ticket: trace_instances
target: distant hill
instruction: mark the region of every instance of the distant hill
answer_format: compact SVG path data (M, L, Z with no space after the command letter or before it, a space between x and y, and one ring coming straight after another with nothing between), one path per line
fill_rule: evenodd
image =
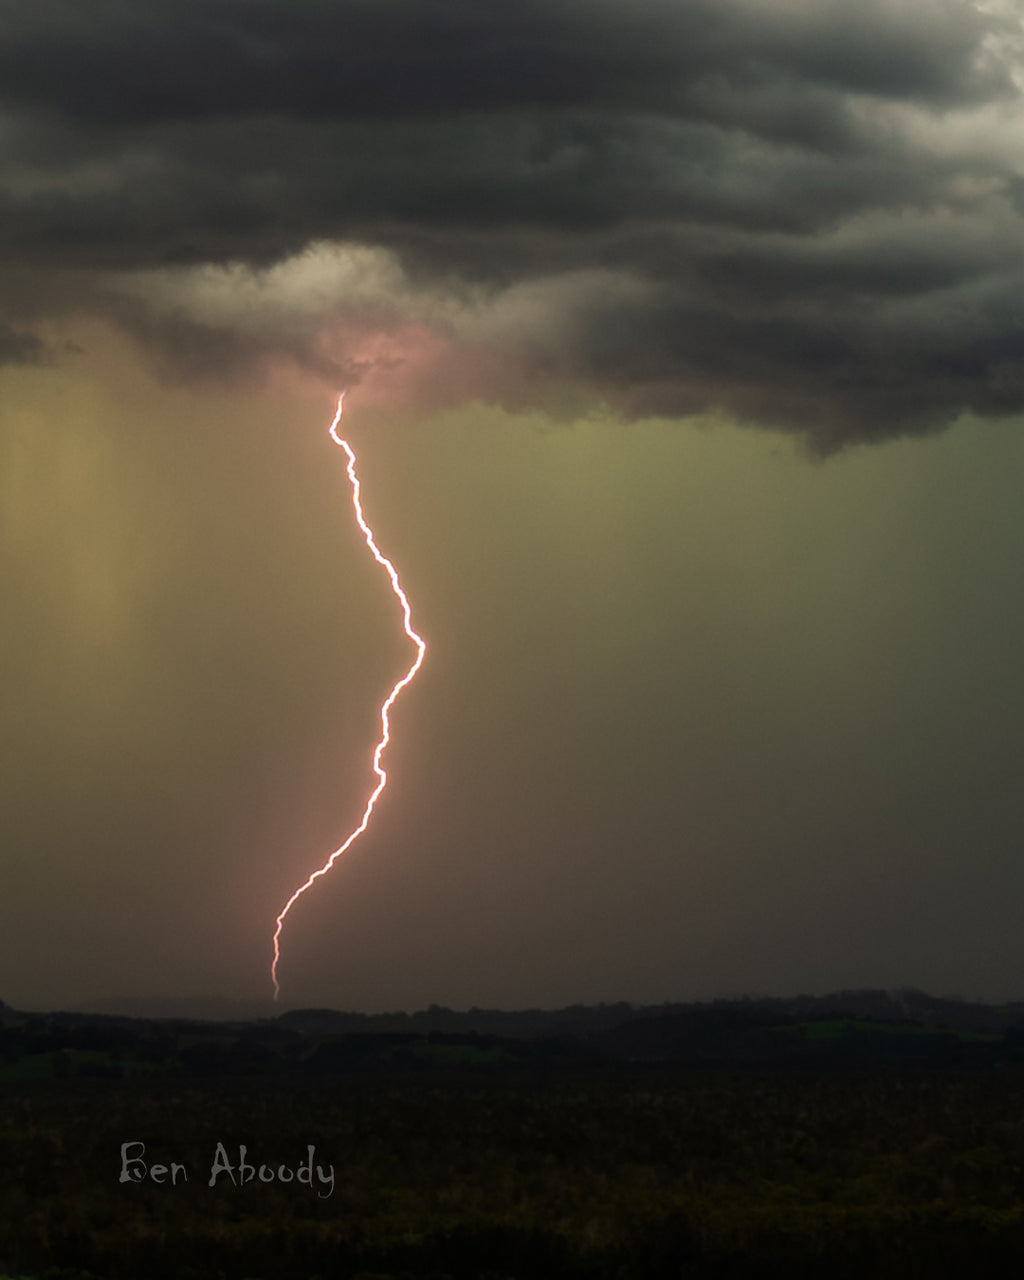
M436 1005L411 1013L402 1011L367 1014L325 1008L284 1010L272 1001L246 1001L217 998L122 997L93 1000L62 1012L121 1018L232 1023L273 1021L304 1036L370 1033L469 1034L528 1039L599 1034L638 1020L680 1019L693 1025L716 1021L769 1022L849 1018L891 1023L910 1022L960 1032L996 1032L1011 1028L1024 1029L1024 1001L994 1005L948 997L935 997L913 988L845 990L825 995L798 995L789 997L745 996L700 1002L676 1002L642 1007L624 1002L569 1006L555 1010L535 1008L514 1011L473 1007L463 1012ZM14 1011L0 1001L0 1026Z
M716 1068L723 1067L988 1067L1024 1064L1024 1004L984 1005L906 989L845 991L823 996L755 997L641 1007L624 1004L577 1005L557 1010L451 1010L435 1005L415 1013L364 1014L326 1009L293 1010L269 1016L245 1016L253 1006L240 1002L160 1001L140 1002L152 1013L142 1018L119 1011L136 1002L107 1001L83 1011L19 1012L0 1003L0 1081L93 1076L300 1074L458 1069L550 1069L615 1066Z
M73 1012L79 1012L138 1018L209 1020L231 1022L247 1021L275 1016L281 1009L270 1001L245 1001L216 998L116 997L95 1000L75 1006Z
M643 1012L625 1002L591 1006L575 1005L556 1010L531 1009L512 1011L472 1008L467 1011L455 1011L435 1004L412 1014L402 1012L372 1014L346 1013L328 1009L299 1009L280 1014L277 1020L279 1024L308 1035L367 1033L467 1034L527 1039L557 1036L590 1034L611 1029Z
M873 989L843 991L822 996L800 995L789 997L738 997L711 1001L639 1006L624 1003L570 1006L555 1010L534 1009L510 1011L475 1008L459 1012L435 1005L415 1013L366 1014L323 1009L296 1009L277 1016L280 1024L307 1034L348 1034L362 1032L441 1032L523 1038L592 1035L644 1020L678 1019L695 1026L718 1022L756 1023L849 1018L891 1023L910 1022L960 1032L1001 1031L1011 1027L1024 1029L1024 1002L990 1005L947 997L934 997L913 988L893 990Z

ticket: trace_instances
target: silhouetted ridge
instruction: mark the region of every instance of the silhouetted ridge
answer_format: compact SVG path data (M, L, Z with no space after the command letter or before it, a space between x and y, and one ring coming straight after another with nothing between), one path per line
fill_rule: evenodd
M753 997L641 1007L625 1004L575 1005L556 1010L452 1010L435 1004L422 1011L367 1014L320 1008L291 1010L269 1019L217 1021L183 1018L142 1018L82 1012L23 1013L0 1004L0 1080L89 1075L117 1077L139 1073L210 1075L521 1069L619 1065L699 1067L990 1066L1024 1062L1024 1002L989 1005L904 989L843 991L823 996Z

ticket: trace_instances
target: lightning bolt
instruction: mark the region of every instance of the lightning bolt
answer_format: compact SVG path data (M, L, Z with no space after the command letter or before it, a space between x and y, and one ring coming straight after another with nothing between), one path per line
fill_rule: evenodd
M295 902L321 877L327 874L336 862L366 830L376 803L387 783L387 774L380 762L390 739L389 713L399 694L413 679L421 666L426 650L425 642L412 627L410 605L393 564L378 548L373 533L364 516L360 499L360 482L356 472L356 457L348 441L339 434L345 391L339 395L336 412L329 430L332 439L347 455L347 475L351 486L352 500L356 520L374 559L387 571L392 589L402 608L405 633L416 646L416 656L407 671L394 685L380 709L381 735L373 755L373 768L378 780L366 803L361 821L319 869L315 870L290 897L277 917L273 941L274 956L271 968L275 1003L280 993L277 972L280 956L280 938L284 921Z

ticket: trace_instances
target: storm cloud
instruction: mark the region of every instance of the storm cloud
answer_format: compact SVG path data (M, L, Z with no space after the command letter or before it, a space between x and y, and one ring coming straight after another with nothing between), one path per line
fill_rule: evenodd
M373 361L407 362L411 333L423 367L416 383L428 400L474 396L520 406L564 383L630 417L723 412L744 422L800 432L822 453L856 440L937 430L965 410L996 416L1024 409L1022 90L1022 24L1012 5L819 0L526 0L497 7L463 0L232 0L7 4L0 2L0 281L6 301L0 359L39 358L27 326L81 311L106 314L146 343L166 370L189 378L284 358L325 379L356 381Z

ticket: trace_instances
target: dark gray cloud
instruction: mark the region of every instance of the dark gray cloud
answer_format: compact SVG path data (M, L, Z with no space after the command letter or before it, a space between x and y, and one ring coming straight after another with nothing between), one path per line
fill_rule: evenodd
M45 343L33 333L22 331L12 326L0 321L0 364L20 364L35 363L43 359L46 353Z
M432 325L451 335L451 311L471 292L477 309L532 283L558 297L558 341L491 326L491 343L545 374L586 381L625 412L691 412L715 406L765 424L803 431L827 451L846 440L937 428L965 408L996 414L1024 408L1024 317L1017 305L1022 226L1015 142L1020 130L1020 19L964 1L844 4L834 0L528 0L496 6L469 0L230 0L19 4L0 2L0 262L49 277L48 297L66 296L52 278L74 272L76 302L108 306L124 272L240 262L263 269L319 240L383 248L393 254L405 285L440 301ZM183 367L231 365L275 346L326 375L336 365L292 337L237 332L204 314L148 314L139 297L112 310L152 345L180 355ZM636 289L594 290L593 272L635 282ZM404 294L375 312L399 322ZM12 324L27 313L8 302Z
M472 0L163 0L91 0L87 5L41 0L30 6L9 0L1 8L0 95L7 106L36 108L98 122L138 124L266 113L303 117L393 117L433 113L589 106L684 114L734 112L727 102L777 80L948 106L1012 90L1003 68L977 66L977 41L986 26L975 9L953 0L912 7L873 0L858 5L733 3L698 0L525 0L485 7Z

